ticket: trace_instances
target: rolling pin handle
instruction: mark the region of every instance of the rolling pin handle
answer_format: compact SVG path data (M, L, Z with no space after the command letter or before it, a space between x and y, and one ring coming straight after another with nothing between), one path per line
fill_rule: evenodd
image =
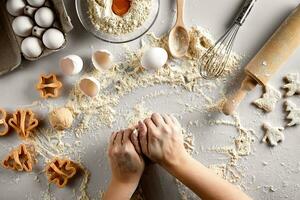
M246 77L242 83L240 89L232 96L228 99L227 100L224 105L222 110L225 115L229 115L233 114L235 110L239 105L241 102L245 97L249 91L256 87L257 84L258 83L249 76L246 76Z

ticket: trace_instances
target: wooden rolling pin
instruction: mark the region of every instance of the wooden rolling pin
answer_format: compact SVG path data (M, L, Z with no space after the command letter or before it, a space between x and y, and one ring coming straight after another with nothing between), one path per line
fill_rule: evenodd
M229 115L233 113L243 99L244 99L248 92L252 90L258 84L265 86L269 80L276 72L288 59L294 52L300 44L300 3L297 8L288 16L277 30L262 48L256 55L248 64L245 69L246 76L242 83L240 88L234 95L229 98L224 105L223 110L223 114Z

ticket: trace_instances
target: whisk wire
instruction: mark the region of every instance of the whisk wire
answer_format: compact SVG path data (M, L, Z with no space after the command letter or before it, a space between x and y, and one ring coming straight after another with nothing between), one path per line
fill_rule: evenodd
M236 24L234 24L230 26L230 27L225 33L213 46L209 48L206 52L200 59L200 75L206 79L210 79L219 77L223 72L229 59L232 49L234 40L236 36L239 29L240 25Z

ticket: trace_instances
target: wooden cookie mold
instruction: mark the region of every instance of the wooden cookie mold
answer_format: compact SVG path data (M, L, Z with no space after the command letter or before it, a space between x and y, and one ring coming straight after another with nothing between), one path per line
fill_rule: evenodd
M59 96L59 90L62 86L62 83L58 80L56 75L55 74L52 74L48 75L41 75L40 80L36 87L40 92L41 97L45 99L50 98L48 97L55 98Z
M77 172L79 169L78 165L72 161L67 159L54 158L46 167L45 170L47 178L50 183L54 183L56 185L60 188L61 188L65 187L70 179L75 176Z
M7 121L6 122L7 117L7 113L4 109L0 108L0 136L4 136L8 133L9 129L9 127Z
M18 133L21 138L25 139L29 137L32 133L33 129L34 129L38 126L39 122L38 121L35 117L35 114L30 110L25 110L19 109L21 110L17 110L13 115L13 118L9 119L9 125Z
M17 171L22 171L31 172L34 162L32 154L33 154L33 150L28 146L24 144L21 144L16 148L12 150L9 154L2 162L2 166L7 169L11 169Z

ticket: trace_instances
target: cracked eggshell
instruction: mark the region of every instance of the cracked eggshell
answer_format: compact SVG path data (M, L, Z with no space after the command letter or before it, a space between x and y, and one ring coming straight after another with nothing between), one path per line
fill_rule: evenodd
M74 75L80 73L83 67L83 61L80 56L74 55L69 55L60 59L59 65L60 65L62 72L66 75Z
M31 58L35 58L40 56L43 50L43 45L39 38L33 37L28 37L24 39L21 44L21 52L26 56Z
M12 23L12 27L15 34L21 37L26 37L30 35L32 31L34 24L30 17L26 16L19 16L15 18Z
M52 10L50 8L46 7L41 7L36 11L34 15L34 19L38 26L45 28L47 28L51 26L53 24L54 20L54 14Z
M55 28L51 28L47 30L46 30L43 35L42 38L43 43L48 49L55 50L61 48L62 46L65 42L65 38L63 33L59 30Z
M94 67L99 71L105 71L111 68L113 64L113 57L112 53L107 50L96 50L98 51L94 51L92 55L92 62Z
M84 77L86 78L82 78L79 83L79 88L83 94L87 95L85 96L93 97L97 96L98 93L100 89L100 84L98 80L93 77Z
M13 16L19 16L23 14L24 6L25 8L26 4L23 0L7 0L6 4L6 8L10 15L11 14Z
M164 66L166 63L168 59L168 55L165 49L157 47L154 47L147 49L144 53L141 59L141 63L142 67L148 70L156 70Z

